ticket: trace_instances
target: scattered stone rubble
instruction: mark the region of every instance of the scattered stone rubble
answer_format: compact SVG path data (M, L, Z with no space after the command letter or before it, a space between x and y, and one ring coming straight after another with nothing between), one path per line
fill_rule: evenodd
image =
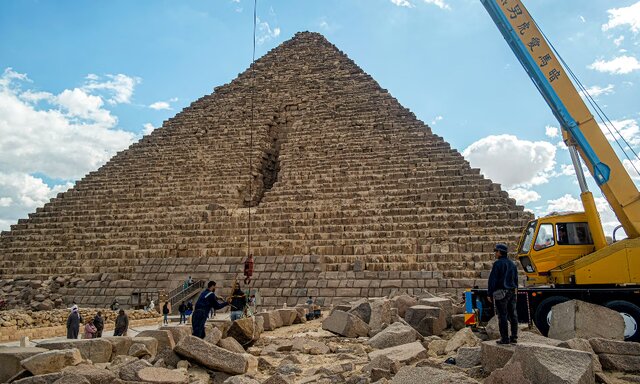
M382 383L414 384L423 382L449 384L573 383L577 384L638 382L640 378L640 344L604 338L576 338L562 341L541 336L534 330L521 330L518 345L499 345L482 330L453 329L454 317L461 313L462 305L447 297L410 298L404 297L361 299L335 308L321 320L295 321L305 318L306 307L302 306L277 310L234 322L217 321L209 322L205 341L190 335L190 326L164 326L157 330L145 331L134 337L106 337L101 339L49 341L40 343L35 347L17 348L0 347L0 380L18 383L95 383L234 384L347 383L351 384ZM424 326L437 323L445 327ZM265 323L274 328L266 332ZM576 314L566 314L570 320ZM579 330L586 337L585 329Z

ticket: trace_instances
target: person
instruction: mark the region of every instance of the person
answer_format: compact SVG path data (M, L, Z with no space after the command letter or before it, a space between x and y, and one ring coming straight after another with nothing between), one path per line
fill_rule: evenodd
M117 316L115 321L114 336L126 336L128 328L129 322L129 321L128 317L123 309L119 309L119 315Z
M558 244L563 244L561 245L568 244L568 242L569 244L567 231L564 225L558 225Z
M102 333L104 328L104 320L102 316L102 312L100 311L99 310L93 320L93 323L96 329L96 332L94 336L96 338L98 338L102 337Z
M119 308L119 304L117 300L118 299L114 299L114 300L111 305L111 310L117 311Z
M186 318L185 322L190 319L191 314L192 316L193 310L193 305L191 300L190 299L187 303L185 312Z
M247 301L246 294L242 291L238 282L234 282L234 290L230 301L231 309L231 313L230 317L231 321L239 320L243 315L247 305Z
M180 316L180 320L179 324L181 324L184 322L186 325L186 317L185 313L187 308L185 303L186 302L182 301L178 309Z
M97 331L97 330L94 324L94 320L90 319L85 325L84 330L83 339L92 339L94 338Z
M501 339L496 343L501 344L517 343L518 322L517 315L516 301L518 281L518 273L515 263L508 258L508 249L506 245L500 243L495 246L494 251L497 259L494 263L488 281L488 300L494 303L497 313ZM509 322L511 326L511 337L509 337Z
M312 296L309 296L306 302L307 305L311 305L313 304L313 300Z
M190 286L194 284L193 280L191 276L188 276L187 282L187 286Z
M192 334L197 337L204 339L205 337L205 324L211 307L215 308L216 310L221 309L229 304L225 302L219 302L214 292L215 292L216 283L213 281L209 281L206 288L200 295L196 303L192 321Z
M163 319L163 324L167 325L169 324L168 320L168 316L170 312L169 306L169 302L165 302L162 309Z
M68 317L66 325L67 329L67 339L78 339L80 325L83 321L82 317L79 313L78 305L73 305L71 309L71 313Z

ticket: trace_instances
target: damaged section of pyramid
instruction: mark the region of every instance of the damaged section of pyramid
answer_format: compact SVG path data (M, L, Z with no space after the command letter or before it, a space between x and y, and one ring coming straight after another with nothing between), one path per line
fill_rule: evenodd
M196 280L216 280L224 295L234 279L242 280L242 262L247 253L248 209L252 212L251 248L255 258L255 274L250 287L257 291L263 306L295 305L310 296L321 297L325 304L404 291L413 294L435 290L455 292L470 286L485 284L495 242L515 243L528 216L499 186L486 179L446 143L321 35L301 32L254 63L255 124L251 130L252 74L247 70L235 80L196 101L150 135L113 157L110 161L3 234L0 239L0 284L9 305L34 305L34 297L41 291L59 305L73 300L82 305L106 306L117 298L121 305L134 305L141 296L175 289L190 275Z

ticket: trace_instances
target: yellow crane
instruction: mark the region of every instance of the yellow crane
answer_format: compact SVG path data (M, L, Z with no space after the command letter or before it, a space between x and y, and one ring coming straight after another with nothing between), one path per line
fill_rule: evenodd
M563 138L568 148L579 183L584 212L551 215L529 222L518 245L517 256L527 276L527 287L520 290L518 298L525 298L526 308L519 308L519 313L533 314L528 316L545 335L548 331L551 308L558 303L572 299L578 299L606 306L620 312L625 320L625 336L627 340L640 341L640 193L597 122L572 82L573 73L566 67L520 0L481 0L494 22L561 125ZM581 157L614 212L628 238L608 244L592 194L588 189L580 159ZM467 294L467 314L469 323L476 321L474 314L478 308L487 310L488 305L482 301L482 290L474 289Z

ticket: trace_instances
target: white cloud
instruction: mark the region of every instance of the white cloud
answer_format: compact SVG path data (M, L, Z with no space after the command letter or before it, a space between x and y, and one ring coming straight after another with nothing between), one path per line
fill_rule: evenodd
M632 5L627 7L608 9L609 16L609 20L606 24L602 25L602 30L606 31L610 29L622 26L628 26L633 33L638 33L640 30L640 1Z
M575 169L573 165L571 164L561 164L560 167L560 175L567 176L574 176L575 174ZM588 173L588 170L584 170L587 171Z
M118 74L114 75L110 74L105 75L105 77L110 80L100 81L100 77L94 74L89 74L86 78L87 82L83 87L84 90L91 91L106 91L111 94L109 98L106 99L109 104L118 104L123 103L127 104L131 102L131 98L133 94L135 86L141 82L141 79L137 77L132 77L122 74Z
M640 145L640 127L637 121L633 119L627 119L623 120L615 120L611 121L611 125L620 133L615 133L615 139L614 137L605 126L601 124L601 128L608 140L614 142L616 137L620 141L620 134L631 146L636 146Z
M596 98L602 95L606 95L613 94L615 86L613 84L609 84L605 87L595 86L590 87L586 89L586 93L590 95L591 97ZM580 94L584 97L586 96L584 92L580 90Z
M614 39L613 41L616 46L619 47L622 43L624 41L625 37L624 35L620 35L619 37Z
M477 141L464 150L462 154L474 167L479 167L484 175L508 188L521 187L544 184L553 173L555 162L556 147L551 143L544 141L533 142L519 139L511 134L485 137Z
M640 169L640 160L633 160L633 162L627 159L623 159L623 165L632 179L636 180L640 180L640 175L639 173Z
M423 0L425 3L430 4L436 5L438 7L442 9L447 9L447 10L451 9L449 5L443 0Z
M155 128L152 123L145 123L143 126L143 134L146 135L150 134Z
M149 104L149 108L156 110L170 110L171 108L169 103L164 101L157 101L159 102L155 102L150 105Z
M17 73L7 68L0 77L0 196L3 202L0 211L0 227L5 229L18 218L44 203L55 193L68 188L67 181L79 178L89 171L97 168L105 162L116 152L130 145L136 136L132 133L116 129L117 118L104 108L104 99L99 95L91 94L87 88L66 89L58 94L20 89L30 82L26 75ZM40 178L32 174L40 174L49 179L60 180L61 187L50 187ZM87 80L96 81L93 76Z
M558 136L560 131L559 128L552 126L546 126L545 129L545 135L551 138L554 138Z
M522 205L527 204L531 202L537 201L542 197L538 193L534 191L521 188L512 189L507 191L511 197L515 198L518 204Z
M549 200L547 202L547 207L543 207L541 211L537 212L538 216L543 216L553 212L569 212L573 211L580 212L584 210L581 200L569 194L566 194L560 198ZM610 207L608 203L604 197L595 197L596 208L599 212L605 235L607 236L611 236L615 227L619 225L619 222ZM620 238L620 233L618 233L616 237Z
M595 62L588 66L588 68L601 72L613 74L627 74L639 69L640 69L640 63L635 57L623 55L615 58L609 61L601 60L596 60Z
M275 27L272 29L268 22L259 20L261 19L257 17L257 28L258 32L257 34L256 43L259 45L276 38L280 35L281 31L279 27Z
M391 0L391 1L394 5L402 7L413 8L415 7L412 3L407 0Z

